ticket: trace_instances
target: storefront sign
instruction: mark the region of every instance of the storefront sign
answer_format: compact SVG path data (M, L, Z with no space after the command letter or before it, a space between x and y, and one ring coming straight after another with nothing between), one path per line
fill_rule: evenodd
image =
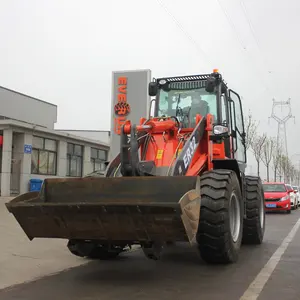
M141 116L142 117L148 118L148 113L150 101L150 97L148 95L148 84L151 80L151 70L130 70L128 71L117 71L112 73L112 92L111 115L111 127L110 150L110 155L109 160L115 158L120 152L120 135L122 126L128 119L134 124L139 124Z

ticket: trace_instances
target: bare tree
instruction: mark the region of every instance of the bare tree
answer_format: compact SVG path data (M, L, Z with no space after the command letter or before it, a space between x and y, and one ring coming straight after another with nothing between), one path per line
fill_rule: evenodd
M288 157L284 155L282 155L280 161L281 167L283 174L283 178L284 182L286 182L290 181L291 165L290 161Z
M299 186L300 178L300 172L298 168L296 166L295 169L295 174L294 181L297 183L295 184Z
M261 159L263 163L266 167L267 173L267 181L269 181L269 173L270 165L272 158L273 153L275 146L275 139L272 137L268 138L267 136L263 145L262 154Z
M249 110L248 114L245 118L245 131L246 135L245 142L246 150L248 150L251 146L253 142L255 137L257 134L257 130L259 123L254 119L253 118L251 111Z
M278 180L277 179L277 174L278 170L280 173L281 169L280 167L281 165L282 149L280 145L276 142L274 146L275 146L272 154L272 159L274 174L274 181Z
M289 157L285 156L282 156L281 159L282 170L284 175L284 181L289 183L292 184L297 177L297 171L295 167Z
M297 171L294 165L291 164L290 177L290 181L292 185L294 185L297 178Z
M257 165L257 176L260 176L260 162L262 158L263 153L263 149L266 139L267 138L265 133L262 135L257 135L253 137L253 141L252 141L251 146Z

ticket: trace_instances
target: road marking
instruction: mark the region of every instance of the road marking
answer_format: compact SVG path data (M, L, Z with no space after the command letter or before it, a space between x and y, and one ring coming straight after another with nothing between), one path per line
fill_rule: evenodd
M264 267L249 286L248 288L240 299L241 300L254 300L258 298L263 289L265 285L269 279L284 253L291 242L294 238L299 228L300 224L300 217L289 233L275 252L271 257Z

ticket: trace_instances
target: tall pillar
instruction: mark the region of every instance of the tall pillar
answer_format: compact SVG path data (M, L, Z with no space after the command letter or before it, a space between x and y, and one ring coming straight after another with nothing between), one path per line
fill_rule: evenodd
M67 171L67 142L63 141L59 141L58 143L57 160L57 176L62 177L66 177Z
M12 149L12 135L13 131L9 128L10 129L4 129L3 132L3 137L2 156L2 160L1 181L1 196L5 197L10 196L10 187L11 169Z
M87 174L92 172L91 155L91 147L87 146L84 146L83 161L83 176L87 175Z
M24 145L32 145L32 141L33 137L31 133L25 133L20 136L21 141L20 139L19 147L20 145L19 151L21 159L20 176L20 195L29 191L29 181L31 177L31 154L29 153L25 153L24 150Z

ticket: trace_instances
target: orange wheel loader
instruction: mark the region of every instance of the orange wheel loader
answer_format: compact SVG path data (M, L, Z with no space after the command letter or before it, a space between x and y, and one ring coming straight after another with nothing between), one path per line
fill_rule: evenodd
M189 242L207 263L232 263L237 261L240 249L242 243L255 244L262 244L265 228L265 212L264 197L261 178L245 175L246 162L245 133L242 107L239 95L227 87L220 73L216 70L210 74L153 79L149 84L149 95L156 98L151 101L151 108L155 108L153 116L146 118L141 117L139 124L132 124L129 120L123 125L120 136L120 153L108 164L104 177L58 178L45 179L40 192L30 192L19 196L6 204L7 208L15 217L30 240L34 238L59 238L68 240L68 249L75 255L83 257L103 259L112 259L133 245L140 245L147 258L159 260L164 246L178 242Z

